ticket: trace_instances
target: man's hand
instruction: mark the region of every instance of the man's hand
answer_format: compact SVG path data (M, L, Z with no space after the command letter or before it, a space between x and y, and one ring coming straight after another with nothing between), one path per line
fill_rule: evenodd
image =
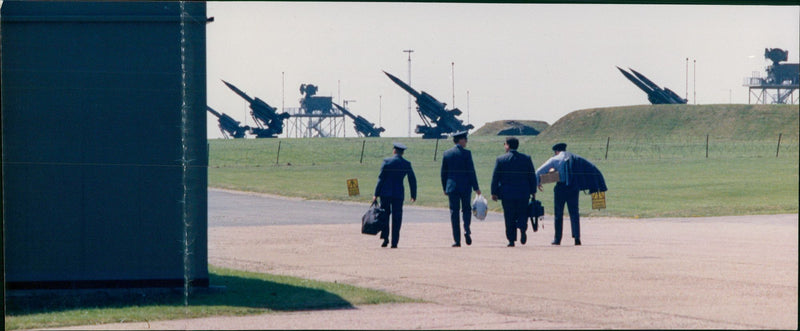
M477 195L481 195L481 191L478 189L479 190L475 190L475 191Z
M540 183L540 185L538 185L538 189L541 191L543 191L543 187Z
M494 201L497 201L498 199L497 195L491 195L491 199Z
M443 191L445 196L448 196L448 193L445 191Z
M377 200L377 196L373 196L372 198L372 202L375 202Z
M410 200L412 203L416 201L416 199L415 198L411 198Z

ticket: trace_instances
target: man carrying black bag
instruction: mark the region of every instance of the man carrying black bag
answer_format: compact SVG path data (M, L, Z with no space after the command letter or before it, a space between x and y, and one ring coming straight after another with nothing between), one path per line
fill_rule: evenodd
M375 235L382 231L384 222L385 215L385 211L379 208L376 201L373 201L366 213L362 217L362 227L361 232L362 234Z
M386 248L389 243L389 233L390 229L389 216L391 214L391 248L397 248L399 237L400 228L402 223L402 212L404 197L404 189L403 180L407 174L410 188L411 203L415 201L417 192L416 179L410 162L402 158L404 151L408 148L404 145L399 143L393 143L393 156L383 160L374 194L372 201L375 202L380 196L380 206L385 212L385 219L381 233L381 238L384 240L381 246Z
M537 232L539 227L539 218L544 215L544 208L541 202L534 197L530 201L528 205L529 213L529 219L530 217L533 232ZM542 227L543 229L543 224Z
M507 137L504 146L505 153L497 158L491 182L491 197L493 201L502 200L502 204L505 222L505 231L508 242L508 247L514 247L517 236L517 228L520 232L520 243L524 245L527 241L526 231L527 227L527 220L530 214L528 207L528 198L535 198L536 189L538 183L531 157L523 153L518 152L519 140L514 137Z

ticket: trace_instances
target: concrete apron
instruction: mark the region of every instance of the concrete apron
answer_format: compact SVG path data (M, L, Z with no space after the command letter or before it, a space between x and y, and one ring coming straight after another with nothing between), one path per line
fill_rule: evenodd
M371 305L342 310L308 311L236 317L212 317L198 319L76 327L82 329L386 329L474 329L635 328L796 329L798 321L798 215L630 220L626 219L588 218L581 221L583 246L573 246L567 221L561 246L550 246L553 235L552 218L545 220L545 228L536 233L528 232L528 245L507 248L502 221L473 221L473 245L451 248L452 239L448 220L404 224L398 249L381 248L379 238L360 234L360 224L288 225L233 227L213 227L209 229L209 264L219 266L352 284L428 301L424 303Z
M452 248L449 221L404 224L398 249L381 248L379 238L360 234L360 224L332 225L300 225L211 228L209 232L210 264L254 271L282 274L373 288L468 311L493 313L511 317L525 328L793 328L797 327L798 269L797 215L634 220L628 219L585 219L581 222L583 246L573 246L567 221L561 246L550 246L553 235L552 220L545 221L545 228L536 233L528 232L528 245L507 248L502 222L473 222L473 245ZM395 327L414 327L416 318L410 315L409 320ZM468 325L450 325L455 328L472 328Z

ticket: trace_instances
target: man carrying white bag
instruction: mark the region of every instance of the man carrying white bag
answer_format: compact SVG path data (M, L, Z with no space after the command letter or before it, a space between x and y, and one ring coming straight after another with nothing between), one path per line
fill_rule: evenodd
M487 200L479 193L472 202L472 208L473 216L479 220L484 220L487 214L488 206Z

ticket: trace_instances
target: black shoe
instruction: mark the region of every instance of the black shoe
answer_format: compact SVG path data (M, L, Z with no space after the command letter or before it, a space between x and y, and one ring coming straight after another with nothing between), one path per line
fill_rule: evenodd
M553 240L555 241L551 242L551 245L560 245L560 241Z
M575 245L577 246L581 245L581 242L579 238L575 238Z
M525 245L527 241L527 237L525 232L523 231L521 234L520 241L522 245Z
M462 246L458 243L454 243L451 247L460 247Z
M387 247L389 242L389 240L388 239L384 239L383 244L382 242L381 247Z
M467 245L471 245L472 241L470 234L465 234L465 241Z
M514 242L509 242L507 246L508 247L515 247L515 246Z
M392 245L391 248L393 249L397 248L397 245Z

